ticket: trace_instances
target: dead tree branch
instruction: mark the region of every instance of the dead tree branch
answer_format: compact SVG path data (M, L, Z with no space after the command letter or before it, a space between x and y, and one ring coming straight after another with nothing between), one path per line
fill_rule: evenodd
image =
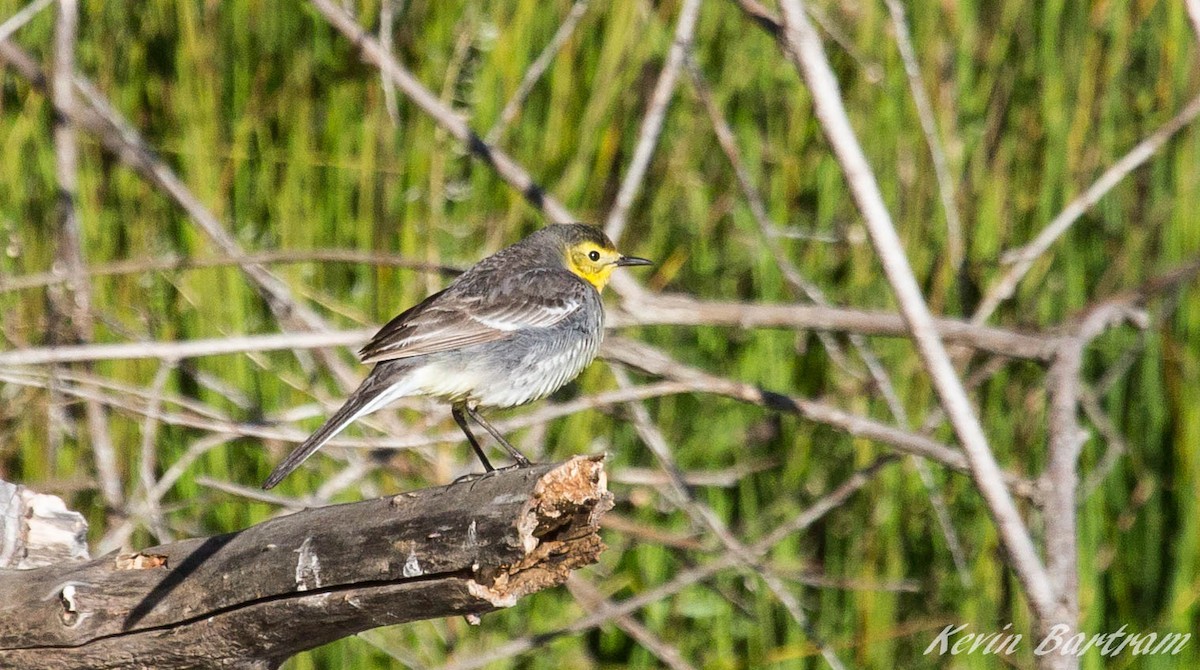
M1017 286L1029 271L1036 260L1098 201L1135 169L1143 164L1158 152L1166 142L1200 115L1200 96L1196 96L1178 114L1139 143L1110 167L1088 188L1068 204L1038 235L1034 240L1022 247L1005 254L1003 260L1012 264L1008 270L988 291L971 319L973 323L984 323L1002 302L1012 296Z
M171 272L246 264L348 263L412 269L452 277L460 273L460 269L440 264L415 260L392 254L337 248L316 248L261 251L238 257L218 256L187 257L170 254L161 257L126 260L88 266L86 273L89 278L108 276L132 275L155 272ZM0 293L61 285L71 280L65 273L53 270L12 277L0 277Z
M622 305L622 312L613 314L608 323L614 327L633 325L719 325L745 328L782 327L829 332L844 332L866 335L909 337L910 333L903 317L896 313L821 305L748 303L728 301L705 301L678 294L643 294L628 297ZM1053 338L1003 329L972 325L956 319L934 318L932 325L938 336L949 343L960 344L1009 357L1048 361L1054 354Z
M56 0L34 0L2 23L0 23L0 42L5 41L18 30L25 25L44 9Z
M572 35L586 11L590 0L575 0L570 11L549 42L527 70L517 88L505 105L497 120L485 136L485 141L490 145L496 144L502 135L520 112L528 96L549 67L553 59L565 45Z
M629 168L621 184L615 201L604 226L609 237L619 241L626 225L628 212L635 199L641 191L648 167L659 141L667 110L673 96L678 75L693 38L699 13L700 0L685 0L682 6L671 46L664 65L656 84L639 132L639 136Z
M604 546L598 535L598 517L611 506L601 459L578 457L565 463L499 473L472 481L375 500L318 508L267 521L240 532L153 547L133 555L107 556L84 564L0 573L0 591L7 595L0 609L0 664L7 668L274 667L293 654L366 629L403 622L456 615L476 615L514 604L521 596L563 583L572 570L594 562Z
M1149 324L1141 306L1148 300L1160 294L1177 290L1200 274L1200 261L1193 261L1163 275L1152 278L1133 290L1103 300L1086 309L1069 323L1059 345L1056 357L1048 372L1049 421L1048 464L1042 476L1042 488L1045 493L1044 509L1047 567L1055 592L1056 618L1052 623L1062 623L1074 630L1079 624L1077 514L1079 479L1079 456L1091 433L1081 427L1078 414L1085 395L1082 377L1084 351L1091 342L1109 329L1129 321L1143 328ZM1074 667L1070 662L1051 659L1047 667Z
M380 43L360 26L355 19L330 0L311 0L312 4L321 15L359 49L363 61L375 66L411 101L430 116L473 154L490 165L504 181L517 190L536 208L542 211L554 222L570 222L576 220L563 204L544 191L524 168L503 151L487 144L473 131L462 117L444 103L396 60Z
M937 333L932 316L919 288L872 171L848 119L837 82L818 36L805 15L800 0L785 0L781 5L788 51L812 95L815 115L843 170L852 195L862 215L870 238L908 326L917 349L969 462L976 485L987 504L1013 568L1025 591L1032 608L1041 621L1049 620L1053 609L1053 590L1029 532L1015 505L962 384Z
M957 209L954 183L938 130L932 103L927 92L925 82L920 70L903 3L899 0L885 0L892 19L897 44L921 127L931 157L947 227L947 249L952 270L956 273L960 271L965 258L965 246L963 228Z
M648 373L691 385L695 392L715 394L778 411L797 415L814 422L830 426L855 436L871 439L890 446L900 452L918 456L937 462L950 469L962 473L969 473L969 462L962 452L925 435L921 435L859 415L844 411L827 403L775 393L743 382L715 376L683 364L652 346L624 338L606 339L602 352L605 358ZM1032 483L1014 474L1004 472L1002 479L1014 494L1036 501L1038 493Z
M549 632L522 637L499 645L493 645L485 652L452 659L439 670L466 670L483 667L491 663L527 652L563 635L577 634L591 629L677 594L686 588L739 565L741 558L729 551L708 562L679 572L669 581L597 611ZM896 460L893 456L888 455L878 459L850 476L832 490L811 502L803 511L783 522L759 539L748 546L749 555L757 560L789 536L802 532L848 501L853 495L869 484L880 471Z
M295 298L284 281L261 264L245 261L245 252L229 230L199 199L128 122L100 95L90 80L78 74L74 78L74 87L79 95L72 107L64 108L55 105L55 111L65 117L71 124L92 134L104 148L178 204L222 253L239 260L239 266L284 328L299 331L328 331L329 326L319 314ZM37 62L12 42L0 42L0 64L6 65L38 90L49 91L49 85ZM322 361L344 385L349 385L352 376L346 364L332 356L325 356Z
M77 102L73 84L75 73L75 54L79 20L79 9L77 0L60 0L55 28L51 94L55 108L66 112L55 116L53 123L53 139L57 185L57 224L56 265L65 268L68 279L65 289L51 292L52 321L62 321L63 328L50 327L50 341L66 339L81 342L92 342L95 328L90 285L87 281L87 266L84 252L85 238L78 209L79 151L76 129L71 117ZM87 423L101 493L107 505L114 510L122 509L125 502L121 487L117 458L109 431L105 409L98 403L89 400L85 405ZM63 426L66 422L54 392L51 402L52 425Z
M1189 19L1198 40L1200 40L1200 0L1186 0L1185 4Z
M845 332L876 336L906 337L907 333L902 316L886 312L816 305L747 303L697 300L688 296L641 294L630 299L622 311L613 310L607 323L615 328L639 325L672 325L789 328L822 332ZM199 356L284 350L313 349L362 344L375 333L374 327L355 330L242 336L173 342L145 342L22 349L0 352L0 367L86 361L144 358L190 358ZM985 326L976 326L959 320L939 318L933 322L938 335L946 341L1013 358L1051 362L1056 351L1054 337Z

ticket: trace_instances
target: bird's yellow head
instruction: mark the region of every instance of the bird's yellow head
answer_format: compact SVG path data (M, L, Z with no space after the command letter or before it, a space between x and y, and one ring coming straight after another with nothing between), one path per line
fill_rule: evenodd
M609 281L614 270L618 267L628 266L651 265L651 261L642 258L625 256L618 252L612 242L600 229L583 224L567 224L551 227L559 228L565 243L565 267L595 287L597 291L602 291Z

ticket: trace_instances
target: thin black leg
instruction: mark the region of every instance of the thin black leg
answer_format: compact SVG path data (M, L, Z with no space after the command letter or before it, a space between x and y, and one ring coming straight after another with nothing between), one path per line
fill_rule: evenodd
M532 465L531 461L527 458L507 441L500 432L485 419L481 416L477 410L468 405L466 408L467 413L478 423L483 427L505 448L516 463L518 467L528 467Z
M454 419L467 438L475 453L487 472L495 470L485 455L477 440L471 431L465 416L462 414L463 405L452 405L452 415ZM472 412L469 408L467 412Z

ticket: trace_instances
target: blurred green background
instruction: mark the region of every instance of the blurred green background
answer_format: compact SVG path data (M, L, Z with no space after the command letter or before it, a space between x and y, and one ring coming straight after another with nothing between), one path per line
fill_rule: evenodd
M77 63L249 251L330 248L380 252L463 267L546 223L544 218L402 96L393 123L376 72L305 3L262 1L142 3L83 1ZM1107 167L1177 112L1200 88L1200 54L1181 2L906 2L918 56L948 156L968 245L961 274L947 263L946 226L930 161L883 0L813 1L845 43L826 42L850 111L933 311L966 318L1001 271L1000 253L1025 243ZM1093 382L1127 361L1098 399L1129 448L1080 509L1080 586L1085 630L1200 631L1200 306L1195 286L1157 305L1151 329L1116 329L1088 349L1084 373ZM969 561L969 587L956 570L917 472L906 459L812 529L781 544L768 558L803 604L815 629L851 668L998 667L995 657L925 658L923 648L947 622L1028 631L1028 613L971 481L933 467ZM790 259L838 305L894 309L891 296L792 63L732 2L709 0L702 5L694 50L773 218L795 233L781 240ZM629 160L679 12L679 0L594 2L500 142L546 189L587 220L603 222ZM640 280L653 289L724 300L795 301L753 220L694 88L684 73L621 247L663 262ZM1098 298L1129 288L1200 254L1200 133L1187 128L1090 210L1035 268L990 323L1022 329L1050 329ZM696 489L741 538L757 538L888 448L790 417L702 394L647 401L684 470L757 469L729 485ZM399 4L394 34L399 60L483 134L571 8L564 0L463 3L411 0ZM702 668L824 668L809 638L759 579L730 571L637 612L639 622ZM218 267L96 276L90 281L98 342L193 339L279 331L275 319L238 269ZM707 327L648 327L626 331L698 368L891 421L887 406L868 383L839 371L813 333ZM50 104L16 75L0 73L0 280L47 271L54 261L55 183ZM81 133L80 211L86 262L212 256L216 251L180 209ZM554 588L471 626L460 620L426 622L365 633L297 657L287 669L434 667L570 621L585 611L564 590ZM279 353L198 357L168 372L163 389L246 424L315 426L338 389L328 374ZM97 491L90 444L76 399L64 411L80 427L52 437L46 389L0 383L0 478L61 495L88 517L96 541L116 522ZM689 543L608 530L609 552L585 576L614 600L631 597L720 552L720 547L653 487L616 483L618 516ZM247 438L223 442L193 463L163 499L165 518L175 537L236 530L269 517L280 508L202 485L198 476L255 487L289 445ZM272 266L295 293L338 326L379 324L445 283L437 274L365 263L305 262ZM1045 463L1044 369L1012 362L976 394L986 431L1003 467L1032 477ZM513 436L515 445L555 458L609 450L612 470L656 465L622 412L588 411ZM612 625L563 637L493 667L658 667L656 657ZM470 461L464 444L398 454L370 475L366 492L390 492L439 483ZM0 348L49 344L49 290L0 292ZM936 403L909 343L874 340L916 428ZM107 414L127 494L137 491L143 417L118 407ZM160 368L155 360L95 364L95 376L146 389ZM160 473L207 433L163 424L156 441ZM280 486L283 494L307 495L343 466L319 456ZM48 64L54 23L49 9L14 39ZM607 365L597 363L557 400L616 387ZM1120 659L1113 667L1183 668L1200 663L1195 641L1178 658ZM405 411L402 419L450 431L449 414ZM1108 447L1096 434L1083 448L1084 478ZM355 2L359 23L378 29L378 2ZM139 525L132 545L152 545L156 533ZM0 0L0 18L26 3ZM815 574L838 584L806 585ZM1032 665L1028 647L1013 662ZM1084 667L1107 667L1094 653ZM334 500L365 495L352 487Z

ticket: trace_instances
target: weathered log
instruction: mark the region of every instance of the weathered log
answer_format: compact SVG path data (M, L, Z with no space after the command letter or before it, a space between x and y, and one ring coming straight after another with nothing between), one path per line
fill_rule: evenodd
M470 481L374 500L306 510L226 535L195 539L149 548L132 555L110 555L85 563L0 573L0 668L273 668L293 654L372 627L454 615L473 616L511 605L526 594L562 583L572 570L595 561L603 547L598 532L598 516L611 507L601 458L577 457L565 463L495 473Z

